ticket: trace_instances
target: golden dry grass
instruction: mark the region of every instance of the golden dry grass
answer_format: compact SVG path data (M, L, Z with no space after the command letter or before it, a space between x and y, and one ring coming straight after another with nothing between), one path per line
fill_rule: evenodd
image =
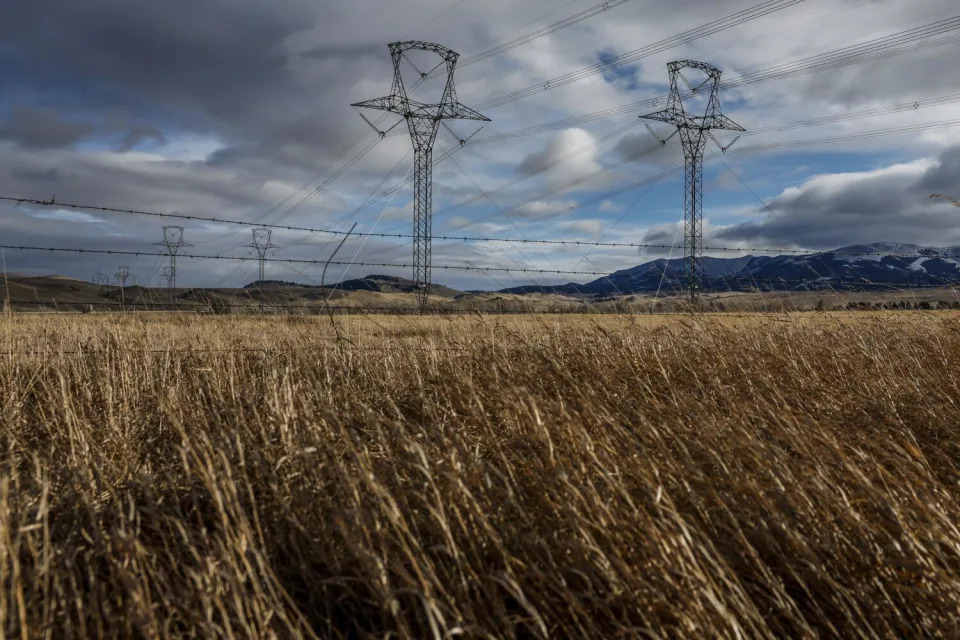
M339 318L340 341L325 318L15 316L5 319L0 371L2 470L0 490L0 628L7 637L438 638L590 637L956 637L960 604L960 313L634 317Z

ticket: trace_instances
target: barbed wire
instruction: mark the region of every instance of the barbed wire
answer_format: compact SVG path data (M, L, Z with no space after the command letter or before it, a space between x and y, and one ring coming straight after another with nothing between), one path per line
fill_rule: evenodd
M434 269L465 271L529 273L565 275L589 275L607 277L624 271L571 270L515 267L495 267L489 266L433 264ZM47 247L27 245L12 245L0 244L0 249L11 250L43 252L60 252L84 254L117 255L140 257L167 257L165 253L146 251L102 249L96 249L77 247ZM338 261L286 258L273 258L270 262L306 264L328 264L342 266L364 266L409 269L413 264L355 261ZM816 256L843 255L888 255L895 258L935 258L940 256L929 254L888 254L884 252L837 252L827 251L810 253ZM211 254L193 254L181 253L177 258L211 260L254 261L260 259L255 256L230 256Z
M214 223L229 224L335 235L348 235L347 231L323 229L288 225L260 224L235 220L175 213L167 213L72 203L59 202L54 199L46 200L9 196L0 196L0 201L5 201L39 206L151 216ZM478 236L434 235L434 240L465 242L485 242L582 246L675 250L682 249L682 245L650 243L574 240L531 238L511 238ZM931 254L916 254L894 253L879 250L871 251L852 251L774 247L739 246L704 246L703 251L775 253L803 255L824 254L850 256L884 255L905 258L937 257ZM411 239L413 234L378 232L365 232L355 231L349 235L364 237L373 237L399 239ZM139 252L135 255L165 255ZM283 261L275 258L270 261ZM13 249L18 247L4 246Z
M0 245L0 249L43 252L63 252L85 254L121 255L140 257L147 256L167 257L165 253L144 251L33 246L27 245ZM516 272L565 275L572 274L606 276L609 272L601 271L568 270L458 265L444 265L432 264L433 269L493 272ZM382 267L408 269L414 266L409 263L387 263L377 262L317 260L286 258L273 258L270 262L326 265ZM177 253L178 259L196 259L246 261L255 261L260 258L253 256L232 256Z

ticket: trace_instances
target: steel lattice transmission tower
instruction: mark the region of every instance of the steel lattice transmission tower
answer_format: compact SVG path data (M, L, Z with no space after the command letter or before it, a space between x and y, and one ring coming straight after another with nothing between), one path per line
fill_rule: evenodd
M91 282L99 287L99 293L102 294L106 286L109 286L109 277L101 271L98 271L93 274Z
M702 266L703 248L702 198L703 194L703 156L708 138L712 139L724 152L732 143L723 147L710 132L715 129L743 132L743 128L721 113L719 90L720 70L706 63L686 60L669 62L670 90L666 108L639 117L663 122L676 126L676 131L665 140L661 140L662 145L675 134L679 134L685 156L684 211L684 253L685 277L691 301L696 304L703 282ZM691 115L687 108L693 100L707 93L706 108L702 115ZM691 84L682 72L689 69L699 71L707 77L699 84ZM689 90L681 95L680 81Z
M125 288L127 280L130 276L129 267L123 265L119 266L115 275L118 283L121 288Z
M189 247L193 246L183 240L184 227L180 226L169 225L162 228L164 239L162 242L155 243L156 246L162 246L166 248L170 259L169 274L167 277L168 287L171 304L176 304L175 292L176 286L176 258L180 249L184 247Z
M130 276L129 266L119 265L115 276L120 287L120 294L121 310L125 310L125 290L127 281Z
M272 230L268 228L256 228L252 230L252 242L243 247L255 249L257 253L259 265L258 278L258 288L261 287L265 277L265 265L267 252L272 249L279 249L279 245L274 245L271 240L272 234Z
M406 120L415 154L414 178L413 263L413 277L418 305L421 311L425 308L431 279L432 223L432 151L441 121L449 119L459 119L489 121L486 117L460 103L457 99L454 82L454 73L459 54L438 44L416 41L406 41L388 44L393 63L394 76L390 94L384 97L355 103L351 106L387 111L400 115ZM417 50L435 53L442 59L437 68L445 63L447 77L440 103L423 103L409 98L401 72L401 62L407 51ZM419 78L424 81L431 72L421 73Z

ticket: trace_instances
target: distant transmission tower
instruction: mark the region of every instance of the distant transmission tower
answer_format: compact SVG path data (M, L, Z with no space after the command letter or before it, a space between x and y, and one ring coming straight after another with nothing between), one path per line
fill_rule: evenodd
M262 284L265 277L265 265L267 252L272 249L279 249L279 245L274 245L271 240L272 234L272 230L268 228L256 228L252 230L252 243L244 246L255 249L258 255L259 270L258 273L258 283Z
M116 273L114 274L120 287L125 289L127 280L130 276L129 267L121 265L118 268Z
M176 306L176 299L175 295L176 283L176 258L180 248L193 246L183 240L183 226L163 226L163 232L164 240L154 244L157 246L164 246L168 253L170 261L169 269L168 284L169 295L171 304Z
M165 287L169 289L171 287L172 277L171 270L169 266L167 267L163 267L161 276L161 280L164 284Z
M407 123L415 154L414 183L414 212L413 277L418 306L421 312L425 309L431 280L432 224L432 152L440 124L445 119L460 119L490 121L486 117L458 102L454 84L454 73L459 54L438 44L415 41L407 41L388 44L395 72L390 94L384 97L355 103L351 106L383 110L403 116ZM405 58L420 75L420 80L425 80L432 71L421 72L405 54L413 49L437 54L442 59L438 66L445 63L447 75L446 83L440 102L430 104L418 102L408 97L401 72L401 60ZM375 126L361 114L367 122L376 130ZM378 130L382 138L387 132ZM462 146L466 140L458 139Z
M101 271L98 271L93 274L92 279L92 283L99 287L99 293L102 294L105 287L109 285L109 277Z
M259 296L259 306L262 312L264 306L263 289L262 289L265 277L265 265L267 252L272 249L277 249L281 247L272 243L272 230L268 228L256 228L252 230L252 242L244 247L256 249L258 257L258 272L257 289Z
M702 172L704 152L708 138L712 139L724 153L736 140L723 147L710 131L716 129L743 132L743 128L721 113L719 97L719 82L722 71L710 65L700 62L686 60L669 62L670 91L666 109L641 116L645 119L661 121L676 126L676 131L667 138L660 140L662 146L674 135L679 133L685 158L684 225L684 257L686 282L691 302L696 304L703 281L703 230L702 213L703 177ZM704 115L690 115L684 105L709 92ZM692 69L706 74L706 79L696 85L690 83L682 72L686 69ZM680 81L685 84L689 92L681 96Z
M130 276L129 267L122 265L118 267L115 276L120 287L120 295L121 309L125 309L125 290L127 281Z

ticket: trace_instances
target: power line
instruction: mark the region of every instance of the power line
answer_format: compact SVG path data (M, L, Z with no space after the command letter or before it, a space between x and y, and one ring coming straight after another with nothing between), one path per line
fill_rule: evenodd
M822 144L840 141L849 141L924 131L928 129L960 126L960 119L953 119L898 127L894 127L851 134L831 136L797 141L788 141L742 147L726 152L736 154L757 152Z
M943 38L921 42L935 36L946 34L960 29L960 16L955 16L917 27L879 37L822 54L815 55L741 75L721 84L721 89L726 90L765 81L799 76L861 63L956 42L958 38L956 34Z
M759 127L744 133L744 137L768 133L781 132L800 128L821 126L885 115L889 115L960 102L960 93L880 107L804 120L784 124Z
M910 108L916 110L923 108L945 104L960 100L960 94L917 101L906 104L836 115L820 119L805 120L781 126L771 130L780 131L815 126L848 120L860 119L886 113L894 113ZM479 194L445 209L435 215L443 215L530 178L598 145L617 133L628 130L637 125L639 121L633 121L625 127L601 139L574 151L561 158L540 167L486 192ZM642 152L614 164L560 186L533 199L539 199L581 183L639 158L649 152ZM458 149L453 149L440 158L436 164L450 157ZM383 192L371 202L381 199L391 192ZM349 215L354 215L367 205L362 205ZM765 129L744 134L749 135L766 131ZM442 236L433 236L437 239L442 239Z
M521 175L492 189L481 192L445 209L440 213L445 214L487 198L494 194L505 190L526 180L541 174L569 160L597 147L623 133L637 126L639 122L632 122L611 132L604 136L565 155L525 172Z
M343 148L336 155L325 168L315 174L303 183L296 189L280 200L275 204L258 215L254 217L253 222L256 222L265 218L281 208L291 200L306 189L314 182L318 180L358 144L368 134L365 130L359 135L353 141Z
M498 45L469 57L459 62L459 67L462 68L482 61L556 32L595 16L626 3L630 0L608 0L529 33Z
M483 109L493 108L571 83L596 74L602 73L623 65L632 63L647 57L745 23L746 23L801 3L805 0L768 0L759 4L673 36L620 55L607 61L598 63L551 79L482 103L478 108Z
M719 87L724 90L854 65L955 42L960 40L956 35L927 42L913 42L952 31L960 28L960 16L919 27L887 35L856 45L849 46L758 70L724 81ZM488 144L565 128L580 126L599 120L622 115L632 114L641 109L654 108L665 102L668 96L658 96L627 104L512 131L476 138L471 144Z
M658 249L680 249L679 245L651 243L523 238L511 238L480 236L435 235L434 240L465 242L487 242L623 248ZM6 196L0 196L0 201L4 201L41 206L163 217L213 223L252 226L252 223L227 219L126 209ZM725 252L801 254L829 253L848 256L889 255L896 257L926 257L921 255L893 254L885 252L848 252L826 251L802 248L738 246L703 246L704 251ZM333 230L285 225L275 225L263 224L258 227L337 235L348 235L346 231ZM412 234L377 232L366 232L354 231L351 235L361 237L374 237L390 239L410 239ZM609 198L613 194L627 191L649 184L651 179L647 178L612 191L608 191L592 199L598 201ZM805 141L802 144L816 144L844 140L847 136L835 136ZM871 137L900 132L895 130L869 131ZM727 153L754 151L754 147L745 147L738 150L732 150ZM764 150L780 145L764 145ZM960 124L960 120L946 122ZM155 255L147 253L139 253L136 255ZM310 264L326 262L318 260Z
M45 252L63 252L85 254L141 256L168 256L164 253L140 251L32 246L26 245L0 245L0 249ZM607 275L607 272L593 271L572 271L548 269L494 267L464 266L458 265L433 265L436 269L470 271L499 272L517 272L547 274L556 274ZM285 263L314 264L325 264L349 266L365 266L399 268L411 268L415 265L408 263L388 263L345 261L307 260L309 259L277 258L272 262ZM248 261L259 259L251 256L233 256L190 254L179 254L180 258L219 260Z
M369 134L364 129L360 134L338 152L325 168L316 173L299 187L268 209L253 218L253 223L261 220L282 207L330 170L345 156L358 145L363 138ZM454 4L436 14L429 20L419 27L415 31L435 22L454 8L461 4L466 0L458 0ZM337 175L330 180L321 188L325 188L344 171L340 171ZM369 73L371 66L361 75L360 80Z
M122 255L140 257L167 257L166 253L142 251L35 246L29 245L5 245L0 245L0 249L11 250L43 252L59 252L102 255ZM608 276L611 272L601 271L500 267L459 265L435 265L437 269L464 271L529 273L565 275L570 274ZM285 258L272 260L281 263L320 264L366 266L396 268L410 268L412 264L406 264L354 261L334 261ZM898 258L933 258L940 257L932 253L914 254L901 254L878 251L858 252L832 251L813 251L806 254L816 256L828 256L832 255L853 256L883 255ZM235 256L192 254L179 254L180 258L197 259L243 261L251 261L259 258L251 256ZM650 247L677 248L670 245L645 245ZM743 248L727 248L721 250L748 251ZM508 242L521 242L516 239ZM774 249L764 249L769 252Z
M304 205L318 193L330 185L344 173L358 162L380 142L381 138L376 138L369 144L363 148L333 174L317 186L309 191L306 195L289 207L276 218L275 222L279 222L285 219Z

